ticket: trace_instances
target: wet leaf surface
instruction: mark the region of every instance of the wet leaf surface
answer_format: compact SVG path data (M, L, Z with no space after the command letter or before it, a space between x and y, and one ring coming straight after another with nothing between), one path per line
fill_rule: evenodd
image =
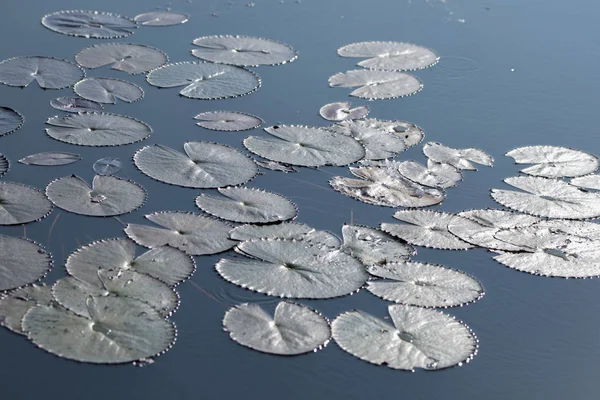
M350 93L351 96L372 100L381 99L389 99L407 96L414 94L421 90L423 86L415 76L400 72L368 70L353 70L343 73L337 73L329 78L329 87L342 87L346 88L359 87Z
M136 44L113 43L111 44L101 44L88 47L76 54L75 59L80 66L93 69L108 65L113 69L126 72L130 74L139 74L148 72L167 63L168 59L167 55L162 51L152 47Z
M297 58L297 53L288 45L269 39L246 36L222 35L200 37L192 42L198 47L192 49L192 55L206 61L218 63L242 66L277 65L284 64L292 61Z
M130 19L116 14L96 11L59 11L42 17L42 25L55 32L67 35L89 38L118 38L131 35L137 27L136 23Z
M73 85L85 76L84 71L78 66L71 62L54 58L37 56L14 57L0 62L0 82L9 86L26 87L31 83L35 81L42 89L62 89Z

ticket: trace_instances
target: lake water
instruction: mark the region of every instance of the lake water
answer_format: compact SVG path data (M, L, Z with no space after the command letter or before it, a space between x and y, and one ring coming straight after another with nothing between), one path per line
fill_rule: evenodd
M118 42L147 44L165 50L172 62L190 60L191 41L196 37L217 34L240 34L265 37L288 43L299 51L299 58L289 65L255 68L264 85L253 95L227 100L199 101L177 96L177 89L157 89L146 84L143 75L131 76L105 68L89 71L87 76L123 78L142 86L146 97L140 102L105 107L106 111L132 116L151 125L155 133L143 143L104 149L70 146L45 136L44 121L58 112L50 107L49 100L72 92L0 86L1 105L19 110L27 120L21 130L0 139L0 151L11 159L11 171L2 179L44 188L50 180L74 173L91 181L94 161L107 155L128 161L121 175L142 184L150 194L144 208L120 218L125 222L142 223L144 213L169 210L197 211L192 200L201 191L164 185L138 172L130 161L134 150L155 142L179 149L185 141L204 140L229 144L239 149L248 132L226 133L209 131L195 126L193 116L202 111L219 110L244 111L262 117L266 126L277 124L327 125L317 114L322 104L348 99L349 90L328 88L327 78L335 73L353 69L357 60L338 57L335 49L351 42L375 40L407 41L432 48L442 57L438 66L414 73L424 82L424 91L407 98L369 102L354 98L353 105L368 104L373 118L410 120L425 129L425 141L438 141L453 147L478 147L495 157L496 166L465 173L465 178L436 209L453 212L476 208L501 208L489 197L489 189L505 187L501 179L517 174L518 168L503 153L517 146L539 144L560 145L600 154L598 134L600 39L597 28L598 3L589 1L499 1L285 0L225 1L191 1L156 2L69 0L11 0L4 3L0 28L0 59L23 55L44 55L72 60L77 51L92 44L113 42L70 37L54 33L40 26L42 15L59 10L94 9L130 16L168 6L191 15L188 24L164 28L142 28ZM191 281L178 286L182 304L173 318L179 328L176 346L149 367L87 365L64 360L37 349L23 338L0 329L2 399L101 399L355 399L378 398L442 399L589 399L597 397L600 318L600 280L571 280L544 278L516 272L495 262L486 250L446 251L419 249L415 260L446 265L472 274L485 285L486 297L472 305L447 311L471 326L480 340L479 354L468 365L435 372L402 372L365 363L340 350L334 342L318 353L286 358L262 354L235 344L221 328L223 313L234 304L251 301L273 308L278 300L241 289L222 280L212 267L220 256L196 257L198 269ZM330 167L291 174L269 172L254 179L250 185L284 194L299 205L298 221L339 234L342 224L351 222L372 226L392 221L393 209L366 205L330 190L327 181L334 175L349 175L347 168ZM64 259L81 244L99 239L124 236L120 223L113 218L86 218L55 209L47 219L26 226L26 236L48 246L56 264L46 281L51 282L64 275ZM381 317L387 316L386 302L363 290L355 295L332 300L302 301L332 319L343 311L357 308ZM15 162L29 154L53 150L79 153L84 161L61 167L32 167ZM424 161L420 144L398 158ZM0 233L23 236L23 227L2 227Z

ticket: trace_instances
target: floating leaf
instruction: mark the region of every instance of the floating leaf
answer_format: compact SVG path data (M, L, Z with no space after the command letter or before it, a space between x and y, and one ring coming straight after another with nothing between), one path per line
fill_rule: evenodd
M19 129L23 125L24 119L22 115L13 109L8 107L0 107L0 136L2 136L13 132Z
M192 43L199 47L192 50L192 55L201 59L212 62L232 65L243 66L276 65L283 64L293 61L297 58L297 53L289 45L272 40L255 37L245 36L223 35L215 35L196 38Z
M145 174L159 181L180 186L196 188L214 188L244 183L250 180L258 173L258 169L253 160L233 148L224 145L207 142L185 142L184 147L185 155L166 146L160 145L155 145L143 147L134 154L134 162L138 169Z
M439 311L406 305L389 305L388 310L394 325L358 310L343 313L332 322L332 332L334 340L342 349L359 358L374 364L387 366L394 369L412 370L419 368L429 370L445 368L469 362L477 352L477 338L467 326L450 316Z
M122 16L110 13L94 11L59 11L42 17L42 25L55 32L72 36L91 38L118 38L128 36L133 33L133 29L137 28L137 24L130 19Z
M228 250L238 243L229 239L228 234L232 227L223 222L197 214L180 212L159 212L146 215L147 219L163 228L159 228L129 223L125 229L125 233L134 241L140 245L151 248L168 245L179 249L190 255L202 255L219 253Z
M196 269L192 258L181 251L169 246L157 246L135 258L135 247L133 241L129 239L109 239L95 242L79 248L68 257L66 264L66 268L69 274L78 279L98 286L103 285L97 274L98 268L103 268L107 270L131 270L151 276L173 286L189 278Z
M78 214L93 216L114 216L131 212L142 206L146 199L146 194L143 188L136 183L116 177L99 175L94 176L91 189L84 180L74 175L59 178L51 182L46 189L46 195L59 208Z
M370 160L379 160L393 157L399 153L405 151L407 147L403 139L396 134L362 124L354 124L353 121L342 121L343 127L332 126L333 130L353 137L365 147L365 159Z
M174 342L177 333L173 323L163 318L158 311L141 301L125 297L107 296L103 297L88 297L86 305L91 318L79 316L61 307L37 306L28 311L23 320L23 328L27 333L30 340L39 347L60 357L83 362L98 363L125 363L156 356L168 350Z
M143 90L138 86L127 81L109 78L87 78L78 82L74 87L75 93L84 98L93 101L104 103L116 104L118 99L125 102L130 103L140 100L143 96Z
M486 210L475 210L462 212L458 214L461 218L453 220L448 226L448 230L454 235L464 241L474 245L490 249L496 249L510 251L518 251L520 248L506 242L496 239L495 234L501 230L506 229L529 226L540 220L538 218L527 215L519 214L508 211L488 209Z
M0 225L17 225L39 220L44 218L52 211L52 204L41 191L35 188L12 182L0 182Z
M339 248L341 244L340 240L336 236L329 232L316 230L307 225L293 222L283 222L278 224L264 225L254 225L248 224L239 226L233 229L229 233L229 237L234 240L245 241L256 239L268 238L275 239L292 239L322 243L332 248Z
M417 210L401 210L394 213L394 218L405 223L401 224L381 223L381 229L391 235L402 239L409 243L414 245L439 249L458 250L468 249L474 246L461 240L449 232L448 227L451 224L456 224L458 220L462 218L454 214L433 211Z
M393 71L398 71L417 70L433 66L439 61L439 57L431 50L423 47L408 43L400 42L388 42L372 41L370 42L363 42L353 43L342 47L337 50L338 55L343 57L362 58L369 58L358 63L359 66L370 69Z
M367 116L369 112L368 106L360 106L352 109L350 108L351 104L350 102L335 102L324 105L320 108L319 113L324 119L332 121L339 121L359 119L363 118Z
M246 303L231 308L227 311L223 320L223 326L233 340L244 346L263 352L281 355L296 355L315 351L326 345L330 338L331 333L328 321L318 313L305 306L283 301L278 303L273 316L264 311L259 305Z
M587 189L600 190L600 175L591 174L585 176L574 178L570 180L570 184L574 186L585 188Z
M255 116L249 114L238 112L218 111L202 112L194 117L194 119L199 120L196 124L207 129L219 131L240 131L258 128L262 123L261 119Z
M438 163L428 159L427 167L415 161L405 161L397 164L399 172L404 176L414 182L427 186L434 187L447 188L455 186L462 180L462 176L461 172L451 165L443 163Z
M587 192L572 186L565 182L558 180L539 177L523 176L506 178L504 182L525 192L518 192L510 190L492 189L491 194L492 198L501 204L509 208L532 215L543 217L573 219L595 218L600 216L600 194Z
M328 129L351 136L358 135L362 136L366 134L375 135L371 131L375 130L382 133L393 134L399 137L403 140L406 147L411 147L421 142L424 136L423 131L417 126L411 123L403 121L388 121L371 118L369 119L347 121L343 121L337 124L331 125Z
M357 260L341 251L313 245L309 242L288 240L261 239L253 241L246 241L237 245L236 250L254 259L221 259L216 265L216 269L223 278L239 286L261 293L274 296L297 298L328 298L346 295L359 289L365 282L368 276L361 263Z
M0 153L0 177L1 177L7 172L8 172L10 165L9 160L4 155Z
M132 118L115 114L101 113L79 113L63 116L50 117L46 123L53 126L46 129L46 133L53 138L60 141L72 144L86 146L115 146L133 143L143 140L150 136L152 129L146 124Z
M60 97L49 102L52 107L61 111L78 113L81 112L88 112L101 111L103 107L99 103L85 99L77 97Z
M354 198L364 203L392 207L424 207L434 205L443 201L445 194L442 190L427 188L406 179L396 170L387 167L368 166L355 168L350 166L350 173L362 179L355 179L343 177L335 177L329 182L333 189L343 194Z
M554 146L525 146L507 152L506 155L514 159L517 164L535 164L520 171L526 174L550 178L567 177L576 177L589 174L597 170L600 165L600 162L596 156L583 152L567 148Z
M474 278L462 272L436 265L414 262L406 260L382 265L373 265L367 268L369 273L383 279L368 282L367 290L377 296L389 301L409 305L424 307L449 307L460 306L479 300L484 294L484 290L481 284Z
M342 229L342 233L344 241L342 250L358 259L367 266L372 265L387 265L388 263L408 260L412 256L416 254L414 248L408 244L397 240L391 236L376 229L354 225L344 225Z
M537 219L537 222L530 227L533 229L546 229L553 233L570 235L592 240L600 240L600 224L594 222L559 219L549 220L541 220Z
M408 96L419 92L423 86L415 76L400 72L368 70L354 70L343 73L339 73L334 75L329 78L329 83L330 87L360 87L349 94L352 96L371 100L380 99L388 99Z
M106 157L98 160L93 164L93 168L96 173L100 175L113 175L118 172L122 169L122 164L120 160L116 158L110 157Z
M113 270L98 268L96 272L96 280L100 279L102 285L97 285L71 277L62 278L55 283L52 289L52 294L58 303L76 314L87 318L91 318L86 305L87 299L91 296L97 297L113 295L123 297L128 297L145 302L157 310L164 318L169 316L177 309L179 302L179 296L171 287L155 278L130 270L117 269Z
M53 304L55 300L52 296L51 289L44 284L38 285L34 284L17 289L8 293L6 297L0 299L0 325L5 327L18 334L25 335L21 327L21 323L24 316L29 309L38 305L49 305Z
M260 161L254 160L256 164L263 168L269 169L270 170L283 172L287 173L298 172L295 168L289 165L282 163L274 161L266 160L268 161Z
M113 69L126 72L130 74L135 74L146 73L153 69L164 65L168 60L167 54L158 49L143 45L135 44L114 43L110 44L101 44L88 47L80 51L75 57L76 62L81 66L87 68L97 68L108 65Z
M38 153L27 156L19 160L19 162L27 165L48 166L54 166L67 165L78 161L82 159L79 155L71 153L63 152L41 152L43 153Z
M464 149L456 149L448 147L436 142L428 142L423 147L423 151L426 157L438 163L443 163L451 165L460 170L476 170L475 166L472 165L471 162L487 166L493 166L493 158L481 150L472 148Z
M182 24L188 21L188 17L186 14L169 11L156 11L139 14L134 19L134 20L144 26L169 26Z
M34 282L44 277L52 266L52 260L51 255L44 250L37 244L31 241L25 239L0 235L0 291L17 288Z
M260 87L261 81L253 72L241 67L200 62L182 62L163 66L152 71L147 76L147 83L161 88L186 86L179 92L183 96L198 99L221 99L242 96L256 91Z
M350 137L338 134L323 128L292 125L271 126L264 129L271 137L250 136L243 141L244 146L252 152L264 158L275 161L288 163L294 165L314 167L328 165L345 165L357 161L365 156L365 150L359 142Z
M226 188L218 188L219 193L225 197L215 197L204 194L200 194L196 199L196 205L203 211L216 217L231 221L245 223L265 223L282 221L293 219L297 213L296 205L281 195L253 188L241 187L228 187Z
M0 82L9 86L26 87L35 80L41 88L48 89L61 89L71 86L81 79L85 76L84 72L80 67L73 63L68 61L47 57L35 56L25 56L12 58L5 60L0 63Z

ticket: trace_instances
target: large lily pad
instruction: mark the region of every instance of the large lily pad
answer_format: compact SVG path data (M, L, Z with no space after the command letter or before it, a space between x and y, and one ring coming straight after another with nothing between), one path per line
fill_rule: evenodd
M448 307L461 306L476 301L484 295L484 290L481 284L474 278L462 272L436 265L406 261L401 261L382 265L374 265L367 267L369 273L382 279L368 282L367 290L377 296L389 301L409 305L424 307Z
M233 307L227 311L223 320L223 326L233 340L244 346L263 352L281 355L296 355L315 351L326 345L330 338L331 333L328 321L318 313L305 306L289 302L281 301L277 306L273 317L265 311L257 304L243 304Z
M332 323L333 338L342 349L359 358L374 364L387 366L394 369L411 370L418 368L429 370L440 369L462 364L471 360L477 352L477 338L467 326L450 316L439 311L406 305L389 305L388 311L392 319L393 325L388 322L357 310L341 314Z
M99 103L78 97L61 97L51 100L50 104L52 107L61 111L77 113L82 112L89 112L102 111L103 107Z
M35 80L41 88L48 89L61 89L71 86L83 78L85 75L84 71L78 66L71 62L54 58L37 56L14 57L0 62L0 82L9 86L26 87Z
M438 62L439 58L433 51L427 48L409 43L399 42L391 42L371 41L369 42L363 42L353 43L342 47L337 50L338 55L343 57L364 58L369 58L358 63L359 66L370 69L393 71L398 71L417 70L433 66Z
M461 172L451 165L442 163L438 163L428 159L427 165L426 167L415 161L404 161L397 164L399 172L404 176L414 182L427 186L434 187L447 188L455 186L462 180L462 176Z
M180 212L159 212L146 215L147 219L162 227L160 228L136 224L129 224L125 229L125 233L138 244L146 247L153 248L168 245L179 249L190 255L201 255L221 253L235 246L238 242L228 239L228 233L232 227L224 222L197 214Z
M367 266L372 265L385 265L392 262L406 261L412 256L416 254L415 249L410 245L376 229L372 228L354 225L343 225L342 232L344 242L342 246L342 250L357 258Z
M329 87L359 87L350 93L351 96L372 100L379 99L388 99L402 97L412 95L420 91L423 86L419 80L415 76L400 72L368 70L354 70L343 73L339 73L334 75L329 78Z
M550 178L567 177L576 177L589 174L597 170L600 165L600 162L596 156L584 152L563 147L553 146L525 146L507 152L506 155L514 159L517 164L535 164L520 171L526 174Z
M74 175L59 178L51 182L46 189L46 196L59 208L78 214L93 216L114 216L131 212L142 206L146 199L146 193L143 188L136 183L116 177L99 175L94 176L91 187L82 179Z
M12 182L0 182L0 225L17 225L39 220L46 217L52 211L52 204L41 191L35 188Z
M357 135L361 132L370 132L374 130L384 133L388 133L393 134L401 138L404 142L407 148L415 145L421 142L424 136L422 129L410 122L395 120L390 121L386 120L381 120L373 118L359 120L343 121L335 125L331 125L328 129L349 135Z
M62 307L44 306L37 306L28 311L23 320L23 328L27 333L30 340L39 347L60 357L83 362L112 364L131 362L156 356L168 350L175 341L176 329L172 322L164 319L157 310L143 302L127 297L106 296L102 297L89 297L85 303L91 318L79 316Z
M338 248L342 245L339 238L330 232L317 230L305 224L293 222L283 222L278 224L262 225L256 225L248 224L239 226L233 229L229 233L229 238L236 240L243 241L266 238L277 239L291 239L302 240L306 242L311 241L321 243L332 248Z
M252 72L241 67L203 62L182 62L163 66L152 71L147 76L147 83L161 88L186 86L179 92L183 96L196 99L221 99L241 96L249 94L257 90L261 83L260 78Z
M154 11L140 14L135 16L134 20L139 23L143 26L169 26L182 24L188 21L188 15L181 13L169 11Z
M14 109L7 107L0 107L0 136L2 136L13 132L19 129L23 125L24 119L22 115Z
M19 160L19 162L27 165L50 166L56 166L67 165L81 160L80 156L76 154L64 152L41 152L43 153L38 153L27 156Z
M329 298L349 294L359 289L365 282L368 276L361 262L341 251L323 247L315 246L303 241L272 239L260 239L239 243L236 250L254 259L241 258L229 259L221 259L216 265L216 269L223 278L239 286L267 295L294 298Z
M476 170L476 168L471 162L487 166L493 166L493 158L486 153L478 149L471 148L465 149L456 149L448 147L436 142L428 142L423 147L423 153L430 159L438 163L443 163L451 165L460 170Z
M250 180L258 173L258 169L253 160L233 148L224 145L207 142L185 142L184 147L185 154L163 145L155 145L143 147L134 154L134 160L135 164L141 172L159 181L180 186L196 188L214 188L244 183Z
M243 66L275 65L284 64L292 61L297 58L297 54L291 46L269 39L265 39L256 37L231 35L215 35L196 38L192 43L199 47L192 50L192 55L201 59L212 62L232 65Z
M189 278L196 269L192 258L176 248L167 246L157 246L135 258L135 249L134 242L129 239L109 239L91 243L78 249L67 258L66 267L69 274L78 279L102 287L102 283L97 274L99 268L110 270L121 270L126 271L131 270L151 276L173 286Z
M365 150L361 144L353 138L333 132L323 128L292 125L281 125L269 127L264 129L271 136L265 137L251 136L245 139L243 143L248 150L264 158L275 161L283 162L294 165L314 167L328 165L346 165L359 160L365 156Z
M11 291L4 297L0 299L0 325L5 327L18 334L25 335L21 327L21 323L24 316L29 309L38 305L50 305L55 302L50 288L44 284L39 285L33 284Z
M12 289L27 285L43 278L52 266L52 256L37 244L31 241L25 239L0 235L0 291Z
M127 81L109 78L86 78L77 83L74 87L75 93L84 98L95 102L104 103L116 104L118 99L125 102L130 103L140 100L143 96L143 90L138 86Z
M80 51L74 58L80 66L87 68L97 68L108 65L113 69L126 72L130 74L139 74L148 72L153 69L162 66L169 60L165 53L158 49L144 45L119 43L94 45Z
M46 123L52 127L46 129L46 133L51 137L60 141L72 144L84 146L116 146L134 143L145 139L150 136L152 131L151 127L144 123L129 117L113 114L88 112L61 116L50 117Z
M68 35L89 38L118 38L131 35L137 26L135 22L128 18L118 15L110 13L95 11L59 11L43 17L41 22L47 28L55 32Z
M203 211L216 217L231 221L245 223L265 223L289 220L294 218L297 213L296 205L283 196L258 189L245 187L218 188L219 193L225 197L215 197L204 194L200 194L196 199L196 205Z
M491 195L497 202L509 208L532 215L543 217L573 219L595 218L600 216L600 195L596 192L588 192L572 186L565 182L558 180L539 177L523 176L506 178L504 182L524 191L522 192L492 188Z
M194 117L194 119L198 120L197 125L207 129L219 131L240 131L254 129L258 127L262 124L262 120L256 116L240 112L218 111L202 112Z

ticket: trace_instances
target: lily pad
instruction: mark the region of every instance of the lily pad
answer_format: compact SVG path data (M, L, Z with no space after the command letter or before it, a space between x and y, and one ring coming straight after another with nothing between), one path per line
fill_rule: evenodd
M14 225L23 224L43 219L52 211L52 204L40 190L19 183L7 182L0 182L0 225Z
M19 160L19 162L27 165L48 166L54 166L67 165L78 161L82 159L79 155L71 153L63 152L41 152L43 153L38 153L27 156Z
M93 164L93 168L96 173L100 175L114 175L122 169L122 163L119 159L111 157L106 157L98 160Z
M350 108L352 103L348 102L335 102L324 105L320 108L319 113L324 119L331 121L339 121L359 119L364 118L368 115L369 111L368 106L361 106L354 108Z
M296 205L281 195L253 188L241 187L228 187L226 188L218 188L219 193L225 197L215 197L204 194L200 194L196 199L195 203L203 211L216 217L231 221L245 223L265 223L282 221L293 219L297 213Z
M472 245L461 240L449 232L448 226L452 224L456 224L462 217L453 214L441 212L421 210L401 210L394 213L394 218L405 223L401 224L381 223L381 229L393 236L400 238L413 245L439 249L456 250L462 250L472 248Z
M60 141L72 144L84 146L116 146L134 143L145 139L150 136L152 129L146 124L132 118L115 114L103 113L91 113L87 112L61 116L50 117L46 123L52 127L46 129L46 133L51 137Z
M135 249L134 242L129 239L109 239L95 242L79 248L68 257L66 267L68 273L78 279L102 287L102 283L97 274L98 269L132 271L145 274L155 278L169 285L173 286L188 279L196 269L192 258L176 248L167 246L157 246L135 258Z
M118 38L131 35L137 27L136 23L130 19L122 16L110 13L95 11L60 11L46 15L42 19L42 25L55 32L67 35L89 38Z
M243 131L257 128L262 124L262 120L256 116L240 112L218 111L202 112L194 117L194 119L198 120L197 125L207 129L219 131Z
M268 161L262 161L254 160L257 165L263 168L269 169L270 170L283 172L288 173L298 172L295 168L290 165L283 163L280 162L267 160Z
M476 169L471 162L491 167L493 164L493 158L486 153L478 149L471 148L465 149L456 149L448 147L436 142L428 142L423 147L423 153L430 159L438 163L443 163L451 165L460 170L476 170Z
M176 329L172 322L164 319L157 310L143 302L126 297L106 296L102 297L89 297L85 303L91 318L79 316L61 307L45 306L37 306L28 311L23 320L23 328L27 333L30 340L39 347L60 357L83 362L112 364L131 362L156 356L168 350L175 341Z
M139 74L148 72L167 63L168 59L167 55L160 50L146 45L118 43L102 44L91 46L80 51L75 57L76 62L81 66L87 68L97 68L108 65L113 69L126 72L130 74Z
M373 265L367 268L369 273L382 279L369 281L367 288L371 293L388 301L409 305L424 307L448 307L461 306L479 300L484 294L484 290L481 284L474 278L462 272L441 266L409 261L401 261L382 265Z
M342 232L344 242L342 246L342 250L358 259L366 266L375 265L387 265L388 263L406 261L412 256L416 254L415 249L410 245L376 229L372 228L354 225L343 225Z
M428 159L427 167L415 161L404 161L397 164L399 172L404 176L412 181L426 186L433 187L447 188L455 186L462 180L462 176L461 172L451 165L443 163L438 163Z
M169 26L182 24L188 21L188 15L181 13L169 11L154 11L140 14L135 17L134 20L144 26Z
M51 101L50 104L52 107L61 111L77 113L82 112L90 112L101 111L103 107L99 103L78 97L60 97Z
M469 362L477 352L477 338L467 326L444 313L434 310L404 305L389 305L388 311L392 319L393 324L358 310L343 313L332 322L332 334L335 341L342 349L359 358L374 364L386 366L393 369L412 370L419 368L430 370L441 369Z
M8 159L4 155L0 153L0 177L1 177L6 173L9 171L10 164Z
M541 217L555 218L576 219L596 218L600 216L600 194L593 192L588 192L572 186L565 182L558 180L539 177L523 176L506 178L504 182L524 192L519 192L510 190L492 189L491 194L492 198L501 204L514 210Z
M392 120L392 121L370 118L366 119L347 121L343 121L337 124L331 125L328 129L351 136L360 132L370 132L374 130L384 133L388 133L393 134L401 138L407 148L414 146L422 141L424 134L421 128L409 122L404 121Z
M264 238L277 239L292 239L322 243L332 248L338 248L342 245L340 239L332 233L325 231L317 230L305 224L293 222L283 222L278 224L264 225L254 225L248 224L239 226L233 229L229 233L229 237L234 240L245 241Z
M203 62L181 62L166 65L151 71L147 76L147 83L161 88L186 86L179 92L183 96L196 99L222 99L236 97L249 94L257 90L261 83L260 78L252 72L241 67Z
M576 177L589 174L597 170L600 165L600 162L596 156L584 152L563 147L553 146L525 146L507 152L506 155L514 159L517 164L535 164L520 171L526 174L550 178L567 177Z
M23 125L24 119L22 115L15 110L11 108L7 107L0 107L0 136L4 136L17 130Z
M530 227L533 229L546 229L555 234L565 234L592 240L600 240L600 224L594 222L588 221L567 220L563 219L543 220L539 220Z
M326 345L330 338L331 333L328 321L318 313L305 306L289 302L281 301L277 306L273 317L265 311L258 305L246 303L230 308L223 319L223 326L233 340L244 346L263 352L281 355L296 355L315 351Z
M58 207L77 214L92 216L114 216L131 212L142 206L146 199L146 194L143 188L136 183L123 179L110 176L96 175L93 180L91 189L84 180L74 175L59 178L51 182L46 189L46 194L52 203Z
M354 70L343 73L339 73L334 75L329 78L329 87L359 87L350 93L351 96L372 100L379 99L389 99L408 96L419 92L423 87L419 79L412 75L400 72L388 71L364 70Z
M380 160L396 156L399 153L405 151L407 147L405 142L402 137L394 133L375 128L362 124L354 124L353 121L343 121L344 127L339 128L334 125L331 127L334 131L342 133L353 137L365 147L365 160Z
M571 179L570 184L574 186L581 187L587 189L600 190L600 175L594 174L583 176Z
M216 265L216 269L223 278L239 286L267 295L294 298L330 298L346 295L358 290L366 281L368 276L362 264L356 259L339 250L335 250L311 245L303 241L272 239L261 239L252 241L246 241L237 245L236 250L252 258L221 259Z
M52 256L37 244L31 241L25 239L0 235L0 291L12 289L27 285L39 280L45 276L52 266Z
M328 165L346 165L359 160L365 156L365 150L361 144L353 138L338 134L323 128L292 125L282 125L269 127L264 129L271 137L250 136L243 141L244 146L253 153L270 160L296 165L314 167Z
M216 188L226 186L233 186L247 182L257 175L258 169L252 159L232 148L224 145L207 142L185 142L184 147L185 154L163 145L155 145L143 147L134 154L134 162L138 169L145 174L159 181L179 186L197 188Z
M406 179L395 169L384 166L366 166L356 168L351 166L349 171L360 179L356 179L344 177L335 177L329 182L333 189L345 195L356 199L364 203L389 207L425 207L441 203L446 196L442 189L427 188Z
M339 48L337 52L341 57L369 58L358 63L359 66L370 69L392 71L402 71L423 69L435 65L439 60L439 56L429 49L424 47L408 43L400 42L391 42L371 41L354 43Z
M265 39L256 37L231 35L217 35L211 36L200 37L194 40L193 44L199 47L192 50L192 55L206 61L218 63L242 66L277 65L284 64L293 61L297 58L297 54L291 46L269 39Z
M14 290L8 293L4 298L0 298L0 325L5 327L18 334L25 335L21 327L21 323L24 316L29 309L38 305L52 305L55 301L52 295L51 289L44 284L35 284Z
M140 100L143 96L143 90L138 86L127 81L109 78L87 78L80 81L73 87L76 94L86 99L97 102L102 103L116 104L118 99L125 102L130 103Z
M229 239L228 234L232 227L224 222L197 214L181 212L159 212L146 215L147 219L162 227L160 228L136 224L128 224L125 230L126 235L140 245L151 248L169 245L183 251L190 255L201 255L221 253L235 246L237 242Z
M9 86L26 87L35 80L42 89L62 89L73 85L85 76L84 71L78 66L71 62L54 58L37 56L26 56L12 58L5 60L0 63L0 82Z

